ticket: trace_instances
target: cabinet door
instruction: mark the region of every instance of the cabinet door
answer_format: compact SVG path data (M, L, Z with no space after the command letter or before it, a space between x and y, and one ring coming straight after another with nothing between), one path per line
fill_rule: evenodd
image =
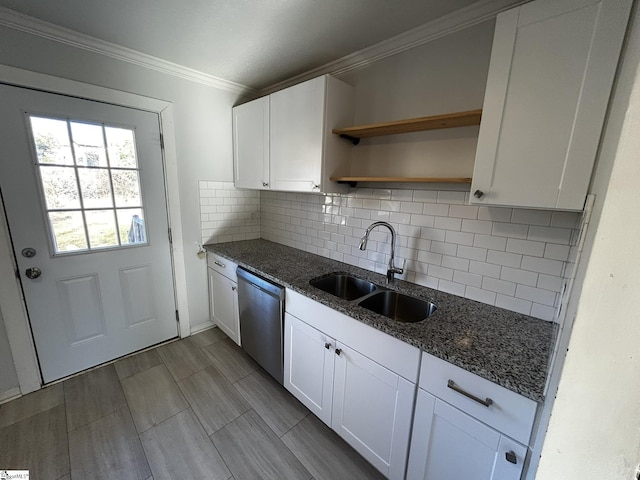
M241 341L239 333L239 315L237 289L237 284L214 270L208 267L209 287L210 313L212 319L223 332L239 345L241 345Z
M497 19L471 191L481 191L477 198L472 195L471 203L571 210L583 209L632 0L538 0L498 15Z
M390 479L400 479L404 478L408 447L415 385L403 378L344 345L337 343L335 354L335 368L332 428L364 457Z
M331 427L331 417L333 386L335 340L303 322L290 314L285 314L285 321L284 383L284 387L303 403L313 413Z
M413 433L407 473L407 480L431 480L471 478L475 480L520 480L527 448L521 445L419 388L416 406Z
M302 83L270 95L270 118L271 140L270 146L271 188L277 190L318 192L321 179L321 174L323 147L323 130L325 107L325 93L326 77L322 76Z
M235 187L239 188L260 189L269 189L269 97L266 96L233 108L233 146Z

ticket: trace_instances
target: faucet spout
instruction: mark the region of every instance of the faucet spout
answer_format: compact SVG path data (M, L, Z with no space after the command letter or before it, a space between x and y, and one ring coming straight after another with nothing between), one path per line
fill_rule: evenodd
M392 283L395 279L394 275L397 273L402 274L404 270L395 266L394 262L395 250L396 232L392 225L387 222L382 221L378 221L371 224L366 230L359 244L359 249L363 251L366 250L367 243L370 232L377 226L383 226L389 229L391 234L391 250L389 263L387 273L387 283Z

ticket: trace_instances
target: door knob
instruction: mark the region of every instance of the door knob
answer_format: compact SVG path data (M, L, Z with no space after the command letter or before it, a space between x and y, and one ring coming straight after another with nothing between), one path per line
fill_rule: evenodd
M42 272L38 267L32 267L25 270L25 275L30 279L35 279L41 276Z

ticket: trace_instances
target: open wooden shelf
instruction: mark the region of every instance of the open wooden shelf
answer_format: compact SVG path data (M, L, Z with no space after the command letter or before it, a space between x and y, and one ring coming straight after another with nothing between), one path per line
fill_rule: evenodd
M378 182L401 183L471 183L472 178L460 177L390 177L368 176L342 176L338 177L330 177L330 180L342 183L347 183L354 185L358 182Z
M415 132L429 130L461 127L479 125L481 119L482 109L424 117L381 123L350 127L341 129L335 129L331 132L353 141L357 144L356 140L361 138Z

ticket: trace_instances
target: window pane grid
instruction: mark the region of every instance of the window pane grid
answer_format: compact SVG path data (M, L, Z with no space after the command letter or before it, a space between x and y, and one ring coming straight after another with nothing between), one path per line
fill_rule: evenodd
M55 254L128 247L147 243L140 183L140 172L135 151L134 130L66 119L30 116L32 133L41 188L43 192Z

